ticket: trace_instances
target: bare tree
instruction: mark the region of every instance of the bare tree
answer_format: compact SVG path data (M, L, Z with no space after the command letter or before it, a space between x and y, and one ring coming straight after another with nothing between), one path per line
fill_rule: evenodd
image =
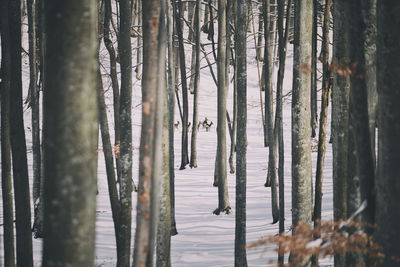
M311 150L310 140L311 132L309 120L310 116L310 95L311 67L311 39L312 17L312 0L295 0L295 20L294 53L292 101L292 217L293 225L297 225L300 222L307 223L311 223L311 216L312 212L311 207Z
M247 65L247 0L240 0L235 3L235 33L236 67L236 78L238 97L238 124L237 135L236 184L236 202L235 225L235 266L247 266L246 245L246 179L247 175L246 166L247 142Z
M230 213L231 208L229 202L227 179L226 149L226 103L227 87L226 60L227 56L226 33L226 12L227 0L218 0L218 58L217 62L218 78L218 101L217 114L218 112L217 133L218 137L217 140L216 173L218 184L218 207L213 213L218 214L221 212Z
M139 162L139 179L137 213L133 266L153 266L154 254L154 245L158 220L159 204L159 181L161 174L161 162L162 158L161 145L164 97L163 99L163 93L165 89L165 37L165 2L159 0L143 1L143 56L146 60L143 63L142 94L142 123Z
M16 223L17 261L17 266L24 266L28 267L33 266L32 245L31 222L30 197L25 135L23 117L22 94L22 75L21 71L22 67L21 52L21 0L8 1L8 18L10 45L10 62L11 66L10 71L10 130L12 157L15 204Z
M396 31L400 25L400 19L396 12L400 6L399 1L378 1L377 12L378 35L377 60L377 79L379 91L378 93L379 133L378 168L377 191L376 218L377 228L376 235L377 242L382 245L385 256L384 261L378 266L385 266L390 267L399 266L398 258L400 254L400 248L398 244L399 231L398 226L400 222L400 196L398 192L400 167L399 160L400 147L398 142L400 130L400 110L399 106L400 100L400 96L398 88L399 81L399 66L398 61L400 57L398 46L400 39Z
M96 149L98 132L96 90L97 82L97 15L96 1L88 0L84 1L45 1L45 29L48 34L46 42L45 71L44 114L44 164L45 168L44 197L44 229L43 266L94 266L94 242L95 238L97 157Z
M0 74L1 80L0 84L1 100L1 176L2 196L3 218L3 233L4 255L4 267L15 267L14 238L14 228L13 223L14 219L13 198L12 188L11 163L10 125L10 81L11 61L9 52L10 50L10 36L8 21L8 1L4 0L0 2L0 22L1 44L1 55L2 53Z

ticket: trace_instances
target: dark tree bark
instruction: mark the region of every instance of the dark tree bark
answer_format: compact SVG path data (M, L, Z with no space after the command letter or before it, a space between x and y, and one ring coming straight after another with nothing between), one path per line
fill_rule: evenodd
M378 90L379 136L378 169L376 218L377 228L375 237L378 243L383 246L383 252L386 258L379 266L392 267L399 265L398 258L400 254L400 248L398 244L400 217L400 193L399 195L400 181L399 177L400 169L400 143L399 145L400 122L400 93L398 86L400 82L399 75L400 67L399 65L400 55L398 47L400 40L397 30L400 26L400 17L396 14L400 7L400 2L391 0L393 1L378 1L377 12L378 36L377 77L379 92Z
M10 121L10 75L11 61L9 52L10 50L10 46L8 18L8 0L2 0L0 3L0 22L1 44L1 51L2 55L0 72L1 80L0 86L1 100L1 172L2 196L3 218L3 234L4 256L4 267L15 267L14 238L14 228L13 223L14 217L12 184L11 167Z
M319 0L313 0L313 15L312 38L312 68L313 70L311 78L311 128L312 134L311 132L311 137L316 137L316 130L318 122L317 91L317 73L318 75L317 66L317 60L318 62L317 55L318 51L317 47L318 39L318 10Z
M97 20L97 5L95 0L84 1L45 1L45 31L47 32L45 66L44 119L44 164L45 168L44 197L44 227L43 266L93 266L95 246L96 190L97 142L98 127L97 114L97 52L98 34L96 30Z
M357 153L356 155L358 166L358 173L360 178L361 190L361 195L362 201L367 200L367 207L363 214L363 221L370 223L374 223L375 211L375 197L374 193L375 181L375 168L373 152L371 145L371 141L369 123L367 89L366 80L365 57L364 50L359 48L364 46L365 40L365 30L366 26L363 13L367 10L367 3L363 1L350 1L349 6L350 14L349 18L350 54L351 74L350 79L351 85L350 96L354 117L353 124L355 145Z
M326 0L324 13L323 36L321 52L322 56L321 60L323 65L323 76L322 87L321 102L320 121L318 141L318 150L316 171L315 186L315 191L314 214L313 218L315 227L320 224L321 217L322 203L322 187L323 175L324 161L326 150L326 128L328 113L328 109L330 98L331 77L331 73L329 69L329 40L330 16L331 0Z
M236 192L235 235L235 266L247 266L246 245L246 168L247 140L247 63L247 7L247 0L240 0L235 3L236 7L235 12L235 26L236 24L235 33L236 65L236 78L238 98L238 120L237 139L236 178Z
M119 113L120 107L120 96L118 79L117 72L117 63L115 51L112 41L111 37L111 33L110 26L112 18L112 11L111 0L104 0L104 17L103 36L104 44L107 50L109 55L110 65L110 75L113 94L114 119L114 146L120 146L120 117ZM118 174L118 180L119 182L120 170L120 157L116 157L116 162Z
M121 211L120 215L121 231L119 236L123 252L122 261L118 263L118 266L130 266L131 229L132 197L132 124L131 120L132 106L132 63L131 40L131 22L132 16L131 9L131 0L123 0L119 2L120 12L120 22L118 50L119 50L121 74L120 108L119 112L120 120L120 181L119 196L120 194Z
M265 101L266 117L265 124L267 124L269 149L269 153L268 174L270 182L271 190L271 200L273 223L279 222L279 214L278 199L277 184L276 165L277 143L277 135L274 135L273 129L274 129L272 122L273 114L272 110L273 110L272 88L270 78L271 74L270 65L270 58L271 54L268 48L270 45L269 35L268 31L269 27L269 20L268 15L270 12L270 2L265 0L264 7L264 36L266 45L264 49L264 72L266 73L265 78Z
M9 18L10 58L11 65L10 70L10 130L12 158L15 199L17 255L17 266L21 266L28 267L33 266L32 247L31 218L29 184L26 149L26 144L23 117L22 95L21 58L21 0L8 1L9 9L8 18Z
M171 2L167 0L167 10L168 52L168 70L167 74L168 86L168 104L169 126L169 168L170 194L171 226L171 235L176 235L177 233L175 215L175 183L174 142L174 122L175 100L175 63L174 65L175 60L174 41L173 34L174 30L173 11L173 7Z
M354 180L359 178L354 171L357 170L352 147L350 141L354 135L349 124L350 116L350 76L344 73L349 64L349 36L348 21L350 12L347 0L335 0L333 3L333 48L332 69L333 73L332 100L332 128L331 133L333 157L333 196L334 220L338 221L342 219L346 219L348 214L351 215L359 206L354 197L357 191L356 184L360 183ZM345 262L344 256L336 255L334 261L336 267L344 266Z

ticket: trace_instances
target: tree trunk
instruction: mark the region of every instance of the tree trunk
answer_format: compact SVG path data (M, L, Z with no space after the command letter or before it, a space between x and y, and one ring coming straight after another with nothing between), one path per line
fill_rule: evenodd
M348 23L349 15L348 0L335 0L333 3L333 60L333 77L332 100L332 128L331 132L332 140L333 162L333 197L334 221L344 220L352 212L348 211L348 203L352 202L355 191L353 180L356 179L356 175L353 176L350 172L356 170L356 161L351 160L353 157L350 141L352 138L352 133L349 122L350 117L350 112L349 108L350 102L349 98L350 92L350 77L343 72L349 64L349 34ZM344 266L345 262L344 257L340 255L336 255L334 261L336 267ZM353 213L359 206L354 205Z
M170 256L171 250L171 210L170 187L170 181L169 154L169 126L168 95L165 93L164 98L163 130L162 135L162 155L161 178L160 180L161 188L160 210L159 223L157 233L157 247L156 245L157 252L156 267L171 267L171 260ZM168 86L166 91L171 88Z
M96 148L98 130L96 96L97 76L97 15L96 1L45 1L45 27L48 34L46 42L45 71L44 114L44 155L45 177L44 193L45 209L43 255L43 266L94 266L95 239L97 156Z
M282 98L283 92L283 82L285 69L286 49L288 38L290 17L292 4L291 0L288 1L286 14L285 31L283 30L284 10L285 6L283 1L279 0L278 3L278 31L279 47L278 46L279 53L279 65L277 81L277 101L275 119L274 134L275 142L277 139L279 150L278 149L279 157L278 168L279 190L279 232L280 234L284 233L284 228L285 212L284 205L285 201L284 194L284 151L283 128L283 102ZM284 262L284 255L278 255L278 264L281 266Z
M226 12L227 0L218 0L218 59L217 63L218 77L218 104L217 111L218 115L217 124L217 170L218 192L218 208L213 212L218 215L221 212L230 213L230 208L227 181L226 146L226 106L227 84L227 71L226 66L227 50L226 41L227 43L226 34Z
M104 90L102 80L99 72L98 101L99 117L101 137L103 146L103 151L104 155L107 178L108 190L110 199L111 209L113 219L116 242L117 258L117 262L123 261L123 252L121 244L120 233L121 229L120 228L120 212L121 210L120 201L117 188L116 177L114 169L113 155L113 151L110 138L108 123L107 113L104 95ZM119 158L119 155L115 156Z
M238 100L238 124L237 135L236 184L236 192L235 235L235 266L242 267L247 266L246 245L246 164L247 142L247 135L246 131L247 125L247 46L246 42L247 38L247 0L240 0L235 3L236 7L235 13L236 17L235 24L236 25L235 32L236 66L236 72Z
M398 244L400 217L400 197L399 193L400 183L399 175L400 171L399 157L400 153L399 135L400 131L400 110L399 106L400 100L400 92L398 89L400 68L398 63L400 59L400 54L398 48L400 40L397 30L400 26L400 18L396 15L400 7L399 1L378 1L377 13L378 35L377 77L379 92L378 96L379 130L378 174L377 185L377 191L376 222L378 226L375 235L377 242L382 245L385 256L384 261L378 266L393 267L399 265L400 248Z
M23 117L22 95L21 58L21 0L8 1L9 9L8 18L10 45L10 93L10 132L12 156L13 174L15 198L16 230L17 254L17 266L21 266L28 267L33 266L32 247L31 218L29 184L27 161L25 135Z
M198 130L197 126L198 122L198 98L199 94L200 72L200 33L201 33L200 29L200 25L201 21L200 20L201 2L197 1L195 12L194 29L195 46L191 46L195 49L195 54L194 83L193 92L194 96L193 101L193 110L192 129L191 144L191 148L190 167L197 168L197 136Z
M161 141L163 113L163 93L165 85L165 34L166 29L164 19L165 3L156 0L152 1L142 1L143 11L143 56L146 60L143 63L142 92L142 124L140 145L139 166L139 180L137 212L135 241L133 266L153 266L154 252L154 244L158 220L159 204L159 183L162 153L161 152Z
M170 194L171 226L171 234L172 236L177 234L175 215L175 183L174 142L174 123L175 101L175 77L176 73L175 64L174 65L175 60L174 41L173 34L174 30L172 3L169 1L167 1L167 14L168 48L168 89L168 103L169 125L169 168Z
M132 63L131 40L131 19L132 13L130 12L131 0L123 0L119 2L120 12L120 27L119 32L118 47L120 59L121 76L120 107L119 113L120 119L120 182L119 192L121 205L120 218L120 227L119 238L121 243L123 254L122 259L116 266L130 266L131 229L132 197L132 125L131 121L132 103Z
M118 79L117 70L117 63L115 51L112 41L110 33L110 26L112 18L112 11L111 0L105 0L104 5L104 19L103 36L104 44L107 50L109 55L110 65L110 76L113 94L114 121L114 146L120 146L120 117L119 113L120 107L120 96ZM118 178L118 182L120 177L120 158L116 156L116 163Z
M318 59L317 58L318 50L317 46L318 42L318 8L317 10L319 0L313 0L313 15L312 38L312 68L313 70L311 80L311 128L312 130L311 137L316 137L316 130L318 122L317 89L317 79L318 81L317 74L318 74L317 67L317 63Z
M315 186L315 194L314 217L313 215L314 223L314 227L317 227L320 223L321 218L322 202L322 187L323 175L324 161L326 150L326 128L328 113L329 100L330 96L331 78L331 73L329 69L329 48L330 16L331 0L326 0L325 7L324 15L323 36L321 52L322 56L321 60L323 65L323 74L322 89L321 102L320 121L318 141L318 150L316 171Z
M182 19L183 15L183 5L181 0L179 0L178 7L175 3L174 14L178 36L179 44L179 50L180 68L182 88L183 115L182 124L182 133L181 163L180 170L185 169L185 166L189 163L188 150L188 101L186 73L185 54L184 50L183 35Z
M4 267L15 267L14 238L14 231L13 220L14 216L11 168L11 155L10 132L10 73L11 69L10 54L10 35L8 21L8 0L4 0L0 2L0 22L1 44L1 52L2 56L1 63L1 81L0 85L1 99L1 151L2 195L3 217L3 233L4 255Z
M311 199L311 147L310 140L311 132L309 120L310 116L310 95L311 69L311 55L312 31L308 30L312 28L312 0L295 0L295 7L294 54L293 76L292 107L292 221L295 226L300 222L310 224L312 212L311 207L312 200Z
M365 57L364 50L359 48L364 46L365 40L365 31L366 25L364 19L364 14L366 10L366 2L362 1L351 1L349 6L350 14L349 18L350 54L351 74L350 78L351 86L350 95L352 107L354 110L354 117L353 124L355 145L357 153L356 154L361 187L361 197L363 201L367 199L367 207L363 214L363 221L370 223L374 223L375 211L375 198L374 193L375 181L375 174L373 150L371 143L368 112L368 105L365 64Z

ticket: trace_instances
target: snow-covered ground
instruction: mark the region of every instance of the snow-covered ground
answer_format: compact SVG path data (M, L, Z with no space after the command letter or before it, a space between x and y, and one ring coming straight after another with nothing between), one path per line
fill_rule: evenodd
M172 237L171 257L173 266L234 266L235 202L235 174L228 174L229 194L231 206L233 210L233 214L216 216L211 213L217 206L217 188L212 186L216 150L217 90L208 68L203 68L201 74L199 104L199 121L206 117L215 123L209 132L201 128L198 137L198 168L192 169L178 170L180 161L180 129L175 131L176 219L178 235ZM248 125L247 174L247 243L252 243L267 235L274 235L278 233L278 224L271 225L271 189L264 187L267 172L268 148L263 147L263 135L257 67L254 59L255 51L249 49L248 66ZM114 231L109 201L103 154L99 152L99 166L98 173L99 193L97 197L96 266L115 266L116 257ZM291 131L290 98L285 100L283 117L285 150L285 226L288 232L291 222ZM137 185L140 126L141 98L140 83L134 77L133 106L133 126L134 164L133 179ZM322 219L331 219L333 214L332 193L332 154L331 145L327 144L324 173ZM277 255L272 248L261 247L248 250L248 266L275 266L269 261L276 261ZM30 110L25 110L25 124L28 152L29 168L32 168L30 117ZM290 44L283 91L289 92L291 88L292 58ZM39 266L41 259L41 240L34 240L34 253L35 265ZM135 230L136 200L136 193L133 193L132 244ZM232 115L232 83L228 97L228 106ZM26 64L23 72L25 89L29 75ZM193 96L189 95L190 109L189 121L193 120L191 113ZM317 153L313 151L313 176L315 172L316 157ZM330 265L332 261L328 259L320 263ZM175 114L176 121L180 120L177 108ZM111 106L108 119L112 121ZM249 48L253 41L249 36ZM227 135L228 152L230 140ZM3 214L1 209L0 216L1 222ZM2 253L0 253L0 261L2 261Z

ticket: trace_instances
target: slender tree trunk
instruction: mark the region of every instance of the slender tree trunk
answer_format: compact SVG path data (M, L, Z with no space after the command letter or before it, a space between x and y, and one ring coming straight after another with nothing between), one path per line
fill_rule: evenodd
M311 149L310 138L311 134L310 119L310 103L311 61L312 28L312 17L313 13L312 0L295 0L295 7L294 51L293 78L292 101L292 222L295 227L299 222L311 224L312 211L311 178ZM300 255L292 255L292 260L299 261L304 266L309 266L309 261Z
M131 229L132 197L132 125L131 121L132 105L132 63L131 40L131 17L132 13L130 12L131 0L122 0L119 2L120 12L120 24L118 46L120 59L121 77L120 108L119 112L120 120L120 184L119 190L121 210L120 213L120 234L119 238L121 243L123 254L116 266L130 266Z
M318 149L317 162L315 184L315 197L314 214L313 218L315 227L319 225L321 220L322 200L322 187L323 175L324 161L326 150L326 128L328 113L329 100L330 96L331 78L331 73L329 69L329 42L330 14L331 0L326 0L325 6L323 32L322 49L321 54L322 52L323 75L322 88L321 102L320 121L318 141Z
M117 258L117 262L121 262L123 259L123 252L121 244L120 233L120 213L121 209L117 187L115 171L114 172L113 151L110 138L108 123L107 113L104 94L104 90L102 80L99 72L98 100L99 116L100 129L104 155L107 178L108 189L110 200L112 215L113 219L116 242Z
M213 212L218 215L221 212L230 213L231 208L229 202L227 179L226 152L226 102L227 88L226 59L227 55L226 36L226 12L227 0L218 0L218 59L217 63L218 75L218 104L217 111L218 115L217 130L217 170L218 192L218 208Z
M284 226L285 214L284 203L285 205L284 186L284 150L283 127L283 83L285 70L286 54L286 48L288 40L290 17L292 6L292 1L288 0L286 14L285 30L283 33L283 24L284 2L280 0L278 2L278 28L279 48L278 46L279 54L279 65L277 81L277 100L274 131L274 136L277 135L278 145L278 153L279 157L278 166L279 194L279 233L281 234L285 232ZM282 267L284 260L284 255L278 255L278 264Z
M10 132L12 156L13 175L15 198L16 230L17 254L17 266L21 266L28 267L33 266L32 245L31 222L29 183L27 161L25 135L23 117L22 95L21 58L21 0L8 1L9 9L8 18L10 45L10 103Z
M163 15L165 11L164 3L160 1L155 0L151 1L143 1L143 56L146 60L143 63L142 94L142 123L139 162L139 181L136 228L133 266L153 266L154 250L154 242L156 235L159 203L159 186L161 155L161 145L163 97L165 69L165 24Z
M398 46L400 39L396 31L400 26L400 18L396 15L400 7L399 1L378 1L377 13L378 35L378 45L377 49L378 53L377 61L378 81L379 137L378 168L377 191L376 222L378 226L375 235L378 243L382 245L385 256L384 261L378 266L393 267L399 265L400 248L398 244L399 231L398 226L400 222L400 197L399 193L400 183L399 175L400 171L399 159L400 151L399 139L400 127L400 110L399 106L400 100L400 91L398 90L399 78L399 66L398 61L400 57Z
M198 122L198 98L199 94L200 72L200 33L201 33L200 29L200 25L201 21L200 18L201 6L201 2L197 0L195 12L194 29L195 47L194 45L195 51L195 66L194 87L193 91L194 95L193 102L193 110L192 129L191 144L191 148L190 167L197 168L197 138L198 130L197 126Z
M264 187L271 187L271 177L275 177L274 178L276 182L276 143L274 143L274 139L273 118L274 115L273 110L273 90L271 80L271 51L270 47L271 43L269 31L269 24L271 20L270 9L270 0L263 2L264 26L264 37L265 41L264 52L264 58L263 67L264 79L263 79L265 87L265 120L264 124L266 128L264 131L268 131L268 135L264 135L269 138L264 143L264 147L267 143L269 147L269 156L268 163L267 178ZM283 17L281 22L283 23ZM265 75L266 72L269 75ZM274 212L273 215L274 218Z
M0 22L1 44L1 51L2 55L1 64L1 81L0 85L1 99L1 150L2 196L3 218L3 233L4 255L4 267L15 267L14 238L14 230L13 223L14 217L12 185L11 168L11 155L10 132L10 74L11 69L10 48L10 35L8 21L8 0L2 0L0 3Z
M188 150L188 101L186 73L185 54L184 50L183 35L182 19L183 15L183 5L181 0L179 0L178 7L175 3L174 14L176 23L176 27L178 35L179 45L179 50L180 68L182 88L183 115L182 124L182 133L181 163L180 170L185 169L185 166L189 163Z
M104 44L108 52L110 61L110 75L113 94L114 121L114 146L120 146L120 117L119 113L120 107L120 98L119 85L117 73L117 64L115 50L112 42L110 26L112 18L112 11L111 0L105 0L104 5L104 17L103 36ZM116 156L116 164L118 176L118 180L119 182L120 170L120 158Z
M247 141L247 135L246 131L247 125L247 46L246 42L247 38L247 0L240 0L235 3L236 7L235 13L236 17L235 24L236 25L235 34L236 64L236 73L238 97L238 128L237 137L236 186L235 241L235 266L239 266L242 267L247 266L246 245L246 163Z
M176 235L177 233L175 215L175 183L174 142L174 123L175 101L175 77L176 73L175 64L174 65L175 60L174 41L173 34L174 30L173 11L173 7L171 1L167 1L167 14L168 48L168 80L168 104L169 126L169 168L170 194L171 226L171 235Z
M162 137L162 154L161 179L160 184L162 185L161 188L160 210L159 223L157 233L157 247L156 245L157 253L156 266L161 267L167 267L171 266L171 260L170 256L171 248L171 210L170 187L170 181L169 156L169 127L168 94L164 94L164 107ZM165 91L167 92L171 87L167 86Z
M33 0L27 0L28 22L29 46L29 57L30 81L29 85L30 97L30 105L32 109L32 141L33 163L33 186L32 190L33 202L35 204L39 198L40 194L40 159L41 155L40 150L39 107L39 93L37 83L36 50L36 12L34 2Z
M323 36L321 52L321 59L323 66L323 78L322 85L321 104L320 119L318 141L318 149L315 184L315 197L313 217L314 223L314 228L318 228L321 224L322 200L323 193L322 192L322 187L324 163L326 150L326 131L328 112L328 108L330 99L331 79L331 73L329 69L329 44L330 22L330 16L331 0L326 0L324 13ZM312 259L313 265L318 265L318 255L313 255ZM320 233L316 233L313 238L317 239L320 238Z
M265 83L266 87L265 94L265 100L266 110L268 110L268 115L267 112L265 118L270 117L264 122L269 125L267 128L269 132L268 134L269 148L269 155L268 174L270 178L271 194L271 201L273 224L279 221L278 195L277 188L276 163L277 145L277 135L274 135L273 130L272 122L273 114L272 110L273 104L273 100L270 93L272 89L271 84L270 78L271 74L270 67L270 58L271 54L268 50L268 47L270 44L268 29L269 29L269 22L268 15L270 12L270 2L265 0L264 7L264 22L264 31L265 31L264 35L266 46L265 45L264 61L265 79L266 77Z
M311 80L311 128L312 134L311 132L311 137L316 137L316 130L318 122L317 91L317 73L318 75L317 66L317 61L318 61L317 57L318 51L317 47L318 39L318 8L317 10L319 0L313 0L313 15L312 38L312 68L313 70Z
M46 42L44 109L44 152L45 180L44 191L45 207L43 258L43 266L94 266L95 239L97 156L96 148L98 131L96 95L98 61L97 60L97 5L95 1L45 1L45 27L48 34Z

